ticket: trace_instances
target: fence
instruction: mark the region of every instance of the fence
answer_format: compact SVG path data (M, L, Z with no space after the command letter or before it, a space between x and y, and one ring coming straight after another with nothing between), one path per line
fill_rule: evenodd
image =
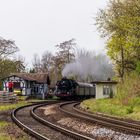
M1 91L0 92L0 103L8 103L15 102L17 99L16 94L15 96L13 92Z

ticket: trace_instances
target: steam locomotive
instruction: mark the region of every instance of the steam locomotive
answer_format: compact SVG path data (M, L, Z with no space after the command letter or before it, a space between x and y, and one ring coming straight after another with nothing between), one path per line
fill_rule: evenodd
M85 97L83 98L95 97L95 85L87 83L75 82L77 81L70 79L68 79L65 77L63 78L59 81L57 81L55 93L56 96L62 98L70 98L74 97L74 98L78 97L82 98Z

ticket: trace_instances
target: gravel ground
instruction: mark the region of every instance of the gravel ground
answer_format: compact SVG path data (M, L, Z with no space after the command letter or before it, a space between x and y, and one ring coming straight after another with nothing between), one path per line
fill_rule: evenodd
M140 140L140 137L138 136L125 134L120 132L117 132L113 130L106 128L100 126L95 124L84 121L82 121L79 119L71 117L68 117L67 115L60 112L57 107L59 106L57 105L52 105L50 106L42 107L41 109L44 114L43 118L44 118L53 122L57 122L56 123L65 127L67 127L72 130L81 132L82 133L86 133L93 136L96 140ZM40 114L41 114L40 110L39 112L36 112Z
M30 115L30 109L33 107L29 107L25 108L21 110L20 109L17 113L17 118L24 124L35 131L48 138L51 140L73 140L67 136L64 135L59 132L54 130L55 129L51 129L51 128L44 125L33 119Z

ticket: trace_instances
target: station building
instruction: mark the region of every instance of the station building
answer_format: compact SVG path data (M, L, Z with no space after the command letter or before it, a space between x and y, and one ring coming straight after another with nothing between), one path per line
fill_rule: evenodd
M92 81L94 82L90 82L94 85L95 85L95 98L98 99L105 98L109 98L117 93L117 83L119 82L113 81Z
M14 73L10 75L9 76L4 78L3 81L3 89L4 91L8 91L9 89L8 85L10 81L11 82L13 83L13 88L14 92L21 92L22 95L34 95L38 97L45 98L46 95L48 91L47 92L48 88L48 85L50 85L50 81L49 77L47 73Z

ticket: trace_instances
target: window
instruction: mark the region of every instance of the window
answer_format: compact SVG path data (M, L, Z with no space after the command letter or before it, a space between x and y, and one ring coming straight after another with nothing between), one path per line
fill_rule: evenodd
M19 89L20 87L20 82L13 82L13 87Z
M103 88L103 95L110 95L108 94L113 93L112 86L110 85L104 85Z

